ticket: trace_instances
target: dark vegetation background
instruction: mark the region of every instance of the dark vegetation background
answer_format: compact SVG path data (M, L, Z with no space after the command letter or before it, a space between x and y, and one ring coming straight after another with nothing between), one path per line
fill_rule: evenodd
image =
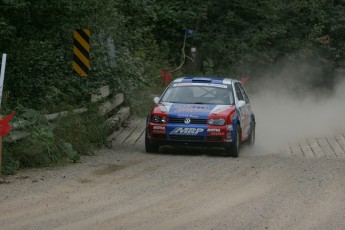
M99 86L109 84L116 91L125 92L127 101L138 115L146 114L145 99L151 100L151 93L158 93L162 87L159 69L173 69L180 65L181 61L185 61L183 67L173 73L173 78L184 75L196 75L229 76L235 78L241 78L246 75L257 81L268 77L273 79L286 69L293 70L293 80L308 82L310 88L332 88L344 69L345 63L345 0L232 0L178 0L174 1L162 0L88 0L82 1L58 0L0 0L0 53L7 53L6 75L1 113L6 114L13 110L17 112L15 119L23 118L29 121L35 131L31 137L19 143L5 145L5 172L12 172L19 167L43 165L60 162L76 161L78 154L84 154L94 147L99 147L106 143L106 125L102 129L97 126L103 118L96 116L97 112L68 118L53 125L37 118L40 114L56 112L72 108L89 106L90 94ZM89 28L91 32L91 71L89 77L81 79L72 73L72 37L74 29ZM196 36L188 36L186 40L185 53L191 58L190 48L196 47L197 51L193 62L189 58L181 59L185 28L197 30ZM114 41L115 57L109 55L107 41L110 37ZM95 135L90 135L90 127L98 130L97 135L101 137L95 141ZM290 76L290 72L283 74L283 82L289 81ZM73 135L65 135L73 131Z

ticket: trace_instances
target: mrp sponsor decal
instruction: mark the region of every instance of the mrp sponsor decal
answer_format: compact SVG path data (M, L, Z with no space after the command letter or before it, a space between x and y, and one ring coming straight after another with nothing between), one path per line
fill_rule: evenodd
M183 128L179 127L181 128L176 128L172 130L169 134L172 135L188 135L195 136L204 132L204 129L202 128Z

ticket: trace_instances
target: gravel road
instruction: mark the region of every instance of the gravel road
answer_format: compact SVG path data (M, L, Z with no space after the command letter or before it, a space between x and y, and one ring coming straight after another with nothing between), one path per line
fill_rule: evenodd
M244 149L238 159L223 157L221 150L214 149L162 148L159 154L148 154L144 152L141 121L133 122L131 126L113 134L113 148L101 150L95 156L83 156L79 164L47 169L21 170L18 174L5 178L10 183L0 184L1 229L345 229L345 162L342 157L308 157L291 153L291 149L274 154L256 154L257 150ZM309 146L315 147L315 141L308 139ZM302 152L305 147L299 147Z

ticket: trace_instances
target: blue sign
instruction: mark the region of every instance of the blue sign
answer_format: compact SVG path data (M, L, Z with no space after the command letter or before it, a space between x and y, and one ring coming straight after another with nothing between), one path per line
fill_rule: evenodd
M186 34L191 36L196 35L196 30L190 29L186 29L185 32Z

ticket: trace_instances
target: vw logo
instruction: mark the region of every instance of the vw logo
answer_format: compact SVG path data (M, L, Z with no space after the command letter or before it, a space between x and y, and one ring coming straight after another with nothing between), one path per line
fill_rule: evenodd
M190 124L191 123L191 119L189 118L185 118L184 123L186 124Z

